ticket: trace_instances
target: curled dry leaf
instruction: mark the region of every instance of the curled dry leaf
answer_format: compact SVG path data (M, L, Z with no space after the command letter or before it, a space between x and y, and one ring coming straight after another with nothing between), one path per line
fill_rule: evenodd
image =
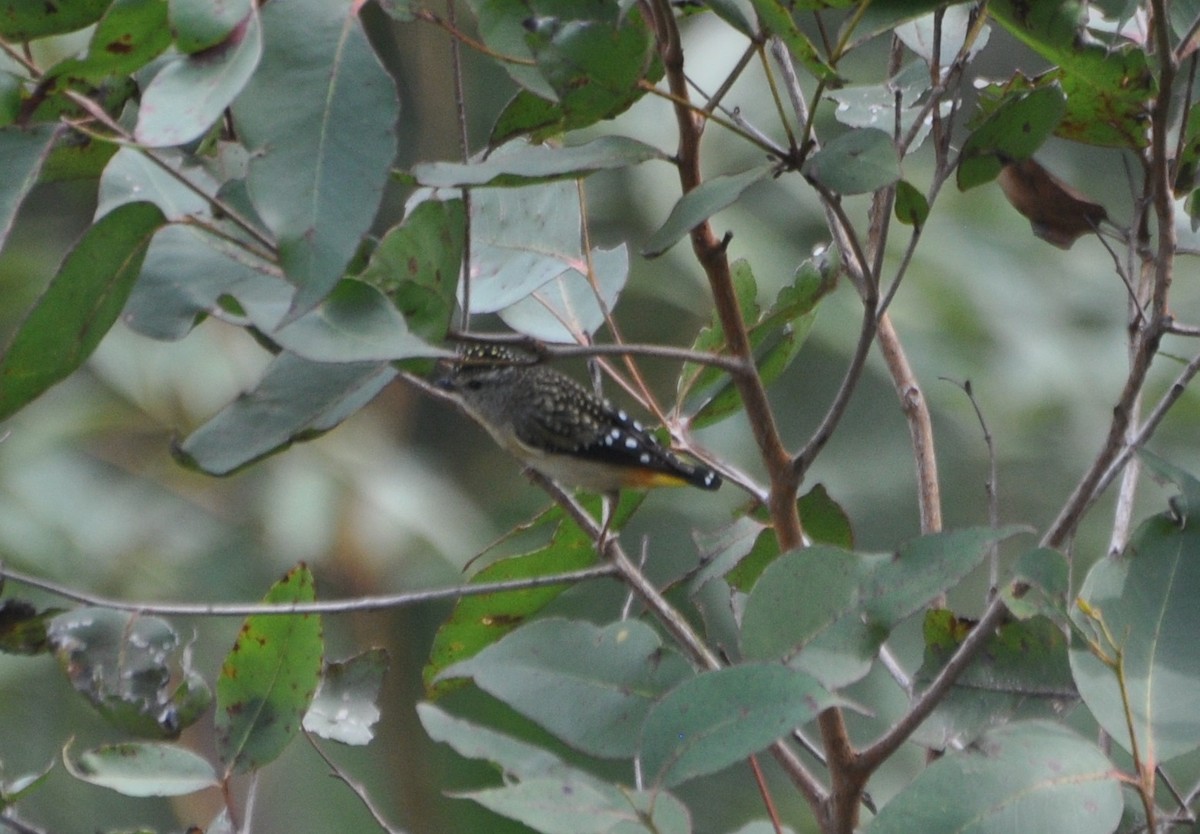
M1062 249L1069 249L1080 236L1096 230L1099 224L1108 218L1103 206L1089 199L1050 173L1031 158L1006 164L999 175L998 182L1009 202L1023 215L1030 220L1034 235Z

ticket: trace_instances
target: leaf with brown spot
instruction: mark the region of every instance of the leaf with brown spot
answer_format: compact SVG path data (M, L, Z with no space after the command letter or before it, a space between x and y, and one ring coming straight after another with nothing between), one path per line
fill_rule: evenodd
M218 752L226 767L225 776L255 770L276 758L297 734L300 720L308 708L317 686L322 665L323 649L321 617L310 614L262 614L247 618L232 649L225 659L217 684L217 708L215 720ZM270 589L263 601L281 605L315 600L313 574L301 563Z

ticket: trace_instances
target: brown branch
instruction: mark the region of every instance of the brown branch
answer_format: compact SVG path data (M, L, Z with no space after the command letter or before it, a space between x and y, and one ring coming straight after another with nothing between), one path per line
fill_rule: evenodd
M795 503L797 483L791 464L791 457L783 444L763 385L757 374L736 375L733 380L744 405L754 438L767 470L771 487L769 509L781 551L802 545L803 535ZM687 195L701 184L700 141L704 123L687 103L689 94L684 69L684 55L672 8L666 0L656 0L651 4L660 53L673 99L679 135L677 162L682 192ZM706 221L691 230L692 249L708 279L714 302L731 354L747 364L753 364L753 352L734 288L726 248L727 242L717 237L710 222Z
M908 422L917 472L920 521L922 534L939 532L942 528L941 502L931 417L927 404L889 317L886 313L880 317L877 339L899 396L902 410Z

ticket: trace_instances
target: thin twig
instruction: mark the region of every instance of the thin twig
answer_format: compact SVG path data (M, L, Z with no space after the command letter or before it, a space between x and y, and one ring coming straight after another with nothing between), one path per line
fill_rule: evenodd
M451 35L453 39L462 43L474 50L500 63L524 66L537 66L536 60L531 58L525 58L501 54L496 52L480 41L471 37L457 28L452 20L446 20L427 9L413 7L412 10L415 18L439 27Z
M180 603L119 600L82 591L0 565L0 582L13 581L84 605L161 616L198 616L217 617L304 614L336 614L400 608L435 601L509 591L523 590L561 584L573 584L617 575L612 565L603 564L584 569L544 576L469 585L409 591L386 595L364 596L351 599L282 604L246 603Z
M719 656L708 647L682 615L670 604L624 552L616 535L610 534L604 537L604 557L615 569L618 576L640 598L647 609L662 625L695 665L702 669L714 670L722 667ZM781 742L777 742L770 748L777 761L813 807L819 807L825 799L825 790L818 780L811 774L793 750ZM600 526L573 496L564 491L557 483L535 471L530 471L530 478L547 492L555 501L593 541L599 542L603 532Z
M321 747L311 733L305 731L303 734L317 754L331 770L331 776L346 785L355 795L379 827L389 834L403 834L401 830L391 825L371 799L364 785L360 782L354 779L329 756Z
M974 393L970 380L959 381L943 377L940 378L959 387L967 397L974 411L982 433L987 453L989 466L987 479L985 483L985 491L987 502L989 526L993 529L998 529L999 523L997 458L992 434ZM999 587L999 543L994 541L987 546L989 565L989 581L988 602L994 597Z
M456 115L459 131L460 157L464 163L469 162L470 156L470 144L468 130L465 94L460 43L463 39L453 34L457 32L456 9L456 0L448 0L447 5L448 22L452 36L450 40L453 82L455 99ZM468 331L471 312L471 190L464 186L460 191L464 212L464 240L460 271L460 285L462 289L462 297L460 326L463 331Z

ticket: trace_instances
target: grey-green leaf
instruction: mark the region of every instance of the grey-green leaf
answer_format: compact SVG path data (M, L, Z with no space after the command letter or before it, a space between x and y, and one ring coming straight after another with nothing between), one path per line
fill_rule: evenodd
M896 182L900 177L899 157L892 137L883 131L871 128L866 128L842 134L827 144L809 159L804 167L804 174L837 194L858 194L872 192Z
M690 666L679 656L663 647L654 631L637 620L620 621L602 628L585 622L549 619L528 623L471 658L446 669L440 677L472 677L477 685L579 749L596 756L626 757L636 753L641 724L654 699L691 674Z
M1116 769L1097 747L1060 724L1048 722L1025 722L1007 725L984 735L972 749L947 755L926 768L865 827L865 834L1009 834L1016 831L1054 832L1058 834L1104 834L1113 830L1121 816L1123 806Z
M652 146L632 138L614 135L600 137L583 145L566 147L517 143L511 152L499 155L493 154L482 160L468 164L449 162L422 163L413 167L412 174L421 185L432 187L492 186L515 186L566 178L578 178L596 171L626 167L653 159L667 159L666 154Z
M754 753L816 717L820 711L840 702L808 674L779 664L745 664L704 673L681 684L656 703L644 722L641 753L645 772L655 783L672 786L702 775L717 772Z
M718 176L705 182L681 198L673 208L667 220L651 237L643 247L642 254L649 258L657 257L665 252L693 229L721 210L733 204L747 188L769 176L774 166L766 165L750 169L739 174Z

